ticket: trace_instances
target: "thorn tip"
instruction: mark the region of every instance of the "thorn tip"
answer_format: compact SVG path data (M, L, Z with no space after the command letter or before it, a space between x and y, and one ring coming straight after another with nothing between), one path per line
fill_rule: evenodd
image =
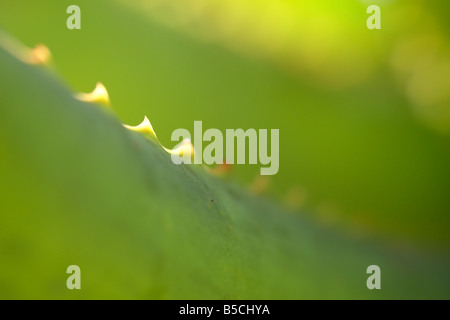
M88 102L98 103L108 107L110 107L110 98L108 92L105 87L101 82L97 82L95 89L90 93L80 93L75 95L76 98L81 101Z

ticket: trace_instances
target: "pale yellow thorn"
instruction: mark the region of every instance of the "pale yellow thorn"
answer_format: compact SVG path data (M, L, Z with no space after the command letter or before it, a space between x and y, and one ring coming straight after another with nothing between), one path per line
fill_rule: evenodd
M51 60L51 53L47 46L46 46L42 44L37 44L31 51L30 57L29 59L29 63L34 64L40 65L44 65L48 64Z
M154 139L162 146L165 151L172 155L175 155L181 157L191 157L194 153L194 147L190 140L191 139L184 139L179 146L173 149L169 149L164 147L159 141L153 128L148 118L145 116L143 121L137 126L132 126L124 124L123 126L128 129L134 131L139 132L150 138Z
M101 82L97 82L95 89L90 93L79 93L75 95L76 98L81 101L87 102L98 103L109 107L110 105L110 98L108 93L105 87Z
M163 148L170 154L180 156L178 157L183 157L190 156L194 155L194 147L190 139L184 139L181 144L177 147L173 149L168 149L164 147Z
M155 132L150 122L146 116L145 116L143 121L138 125L136 126L132 126L124 124L124 127L130 130L140 132L150 136L153 138L155 138L157 141L157 137Z

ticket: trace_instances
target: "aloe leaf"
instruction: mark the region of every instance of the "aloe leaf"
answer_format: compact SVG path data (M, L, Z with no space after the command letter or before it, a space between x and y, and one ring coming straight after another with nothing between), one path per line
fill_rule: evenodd
M291 216L274 202L252 196L249 192L211 175L201 167L173 164L169 155L156 140L124 127L113 113L94 102L80 101L46 66L36 66L20 60L0 45L0 298L14 298L102 299L109 298L165 299L218 299L387 298L450 298L449 256L441 251L433 253L346 234L314 223L304 216ZM382 269L382 289L370 291L366 286L366 268L374 263ZM66 268L73 263L81 268L81 290L68 290L66 286Z

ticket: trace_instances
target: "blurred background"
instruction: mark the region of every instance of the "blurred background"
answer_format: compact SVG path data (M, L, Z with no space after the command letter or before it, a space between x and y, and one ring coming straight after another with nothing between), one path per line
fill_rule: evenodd
M259 177L259 165L235 165L225 178L249 188L254 192L275 198L295 214L307 214L321 223L336 226L355 233L370 234L391 240L448 249L450 242L450 147L450 4L447 0L429 1L239 0L165 0L27 1L1 1L0 8L0 26L30 47L42 42L51 50L57 75L75 92L90 92L98 81L102 81L110 94L114 111L123 123L135 125L148 116L163 146L173 147L170 136L175 128L186 128L192 132L194 120L203 120L203 128L280 129L280 170L276 176ZM381 7L381 31L366 28L367 8L372 3ZM81 30L66 29L67 6L77 4L81 10Z

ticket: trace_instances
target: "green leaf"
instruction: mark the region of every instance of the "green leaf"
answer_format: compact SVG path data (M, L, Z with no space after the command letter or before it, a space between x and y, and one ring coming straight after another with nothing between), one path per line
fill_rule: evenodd
M160 144L124 127L113 114L93 103L80 102L45 66L35 66L20 61L0 45L0 298L24 298L103 299L107 298L212 299L393 298L450 298L449 256L443 253L429 253L342 233L314 223L304 216L291 216L272 201L251 196L247 191L212 176L201 167L173 164L169 155ZM81 290L67 290L66 285L66 267L74 264L81 267ZM367 290L366 285L366 268L374 263L381 268L381 290Z

